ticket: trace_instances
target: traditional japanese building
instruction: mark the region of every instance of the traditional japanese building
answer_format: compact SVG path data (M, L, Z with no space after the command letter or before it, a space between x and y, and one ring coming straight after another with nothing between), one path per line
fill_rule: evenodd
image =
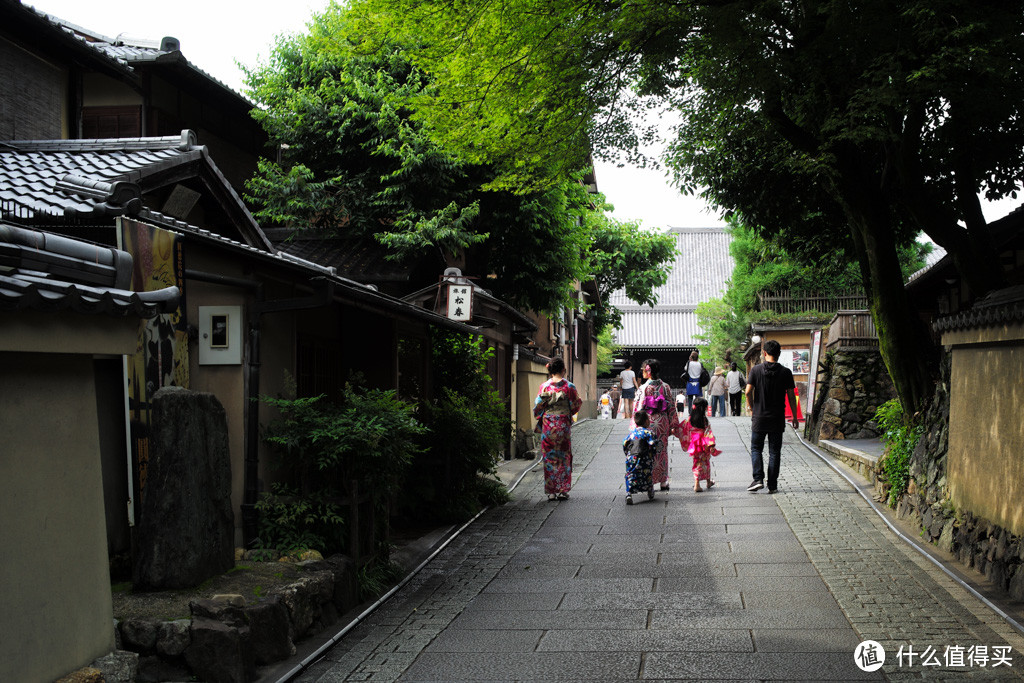
M668 232L674 237L678 253L666 284L655 289L657 304L652 307L631 302L622 290L611 294L611 303L622 313L622 324L615 334L615 341L621 348L619 358L632 362L635 371L644 359L653 357L661 361L661 377L675 389L690 353L700 345L696 308L699 303L723 296L735 265L729 250L732 238L725 228L673 228ZM713 362L708 360L709 369L713 371Z

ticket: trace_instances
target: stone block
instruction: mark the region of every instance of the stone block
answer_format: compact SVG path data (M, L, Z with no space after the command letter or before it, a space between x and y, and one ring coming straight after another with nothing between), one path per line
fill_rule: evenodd
M271 590L270 596L279 598L288 611L290 629L289 636L294 642L305 636L312 626L320 606L320 601L318 597L318 590L307 577L296 582L285 586L275 588Z
M134 683L137 676L139 664L139 653L118 650L110 653L94 661L91 665L102 672L105 683Z
M238 627L246 625L245 613L242 607L235 606L223 600L203 599L190 602L190 608L193 619L202 618L220 621L231 626Z
M250 645L257 665L262 665L289 658L295 654L296 649L289 633L289 622L287 609L279 597L276 596L246 607L244 612L249 628Z
M216 602L220 602L235 607L245 607L245 600L243 596L239 594L216 594L210 599Z
M248 629L237 628L216 620L204 617L194 617L191 626L191 643L184 653L186 662L199 679L208 683L245 683L253 677L255 670L253 658L245 642L248 636Z
M137 683L162 683L168 681L184 681L195 680L195 676L187 667L180 663L180 657L175 661L155 655L140 656L137 675L135 679Z
M120 622L119 627L122 642L125 648L132 651L143 653L151 652L155 647L160 627L162 622L157 620L137 618L130 618Z
M850 401L852 397L847 389L841 385L830 389L829 394L829 398L844 403Z
M937 544L940 549L949 552L953 552L955 533L954 534L955 524L955 519L947 519L938 538Z
M231 503L231 473L225 410L213 394L193 392L175 387L166 387L155 393L153 400L150 462L137 532L138 550L132 576L135 590L185 588L195 586L234 567L234 524Z
M1008 585L1008 591L1011 597L1016 600L1024 600L1024 566L1016 564L1016 568L1009 580Z
M56 683L105 683L103 675L99 669L92 667L85 667L69 674L57 680Z
M182 655L190 643L190 631L191 619L180 619L161 623L159 628L156 646L157 654L174 657Z

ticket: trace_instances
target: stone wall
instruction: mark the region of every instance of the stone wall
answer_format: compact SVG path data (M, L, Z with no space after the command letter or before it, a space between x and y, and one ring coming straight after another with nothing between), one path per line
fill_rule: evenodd
M812 419L808 426L808 434L815 442L821 439L834 440L872 438L878 436L879 430L873 419L877 407L896 396L895 390L884 363L877 349L857 348L830 350L822 359L818 368L817 387Z
M913 521L921 527L923 539L954 555L960 563L981 573L997 587L1018 600L1024 599L1024 538L999 525L968 510L956 508L949 499L947 464L951 429L967 429L971 427L951 421L950 400L951 356L948 352L943 360L935 393L924 415L925 432L910 459L908 491L899 498L896 515Z
M287 659L296 653L295 643L324 631L358 604L359 590L355 562L340 554L325 560L299 563L306 575L292 583L269 589L266 595L248 601L241 595L222 595L190 602L191 618L172 620L134 617L116 623L118 649L138 654L135 682L197 679L211 683L246 683L259 678L259 667Z

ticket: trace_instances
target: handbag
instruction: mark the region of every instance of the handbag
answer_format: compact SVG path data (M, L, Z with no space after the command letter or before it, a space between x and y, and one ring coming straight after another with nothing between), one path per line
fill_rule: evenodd
M701 373L699 379L700 387L707 386L710 381L710 373L702 364L701 369Z
M699 379L687 379L686 392L687 396L697 396L702 394L702 388Z

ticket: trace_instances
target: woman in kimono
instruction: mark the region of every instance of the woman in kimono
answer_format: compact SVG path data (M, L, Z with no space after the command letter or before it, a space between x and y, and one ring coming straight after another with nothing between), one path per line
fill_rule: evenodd
M551 377L540 386L534 407L534 417L538 419L541 430L541 453L544 464L545 492L550 500L568 500L571 485L572 455L570 434L574 416L583 404L575 386L564 378L565 364L561 358L554 358L547 367Z
M647 359L642 366L642 373L646 381L637 392L635 409L647 412L650 417L650 424L648 428L656 437L652 478L654 483L658 483L660 491L668 491L670 487L669 476L668 444L670 436L680 437L681 433L675 402L675 398L670 386L659 379L660 363L655 359ZM631 427L636 427L635 421Z

